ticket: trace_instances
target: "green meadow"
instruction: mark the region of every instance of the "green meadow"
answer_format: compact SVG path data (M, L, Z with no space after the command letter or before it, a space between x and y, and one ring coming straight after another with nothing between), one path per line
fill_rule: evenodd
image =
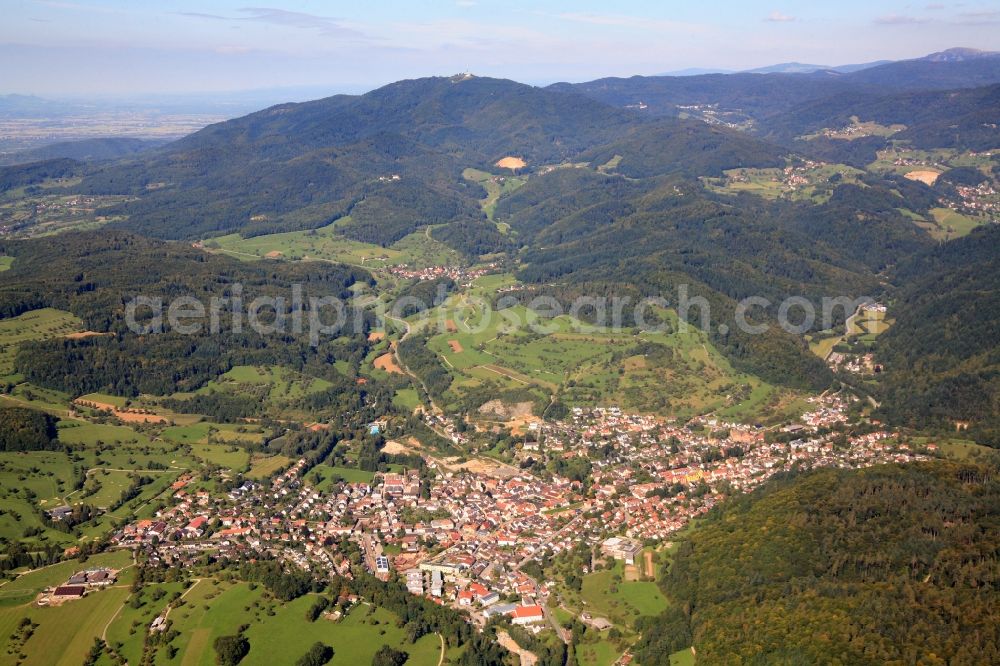
M582 589L579 595L580 608L595 615L607 617L616 623L630 626L636 617L658 615L667 608L668 602L655 582L630 582L622 580L624 568L622 562L616 562L613 568L595 572L584 577Z
M386 248L377 245L350 240L338 232L338 228L351 223L350 217L345 217L327 226L312 230L271 234L244 239L238 234L231 234L206 241L206 249L222 252L244 259L324 260L350 264L375 269L391 265L406 264L419 267L455 263L460 259L458 253L432 238L425 230L414 232Z
M743 168L726 170L722 178L702 177L702 182L711 191L726 194L751 193L767 199L785 198L800 201L812 201L816 203L824 203L829 197L834 183L856 182L863 171L843 164L823 164L810 167L801 166L796 169L795 175L806 182L788 183L782 168Z
M253 456L250 463L251 467L246 476L253 479L261 479L268 478L277 471L292 462L290 458L280 455L274 455L270 456Z
M4 319L0 319L0 377L12 374L14 370L13 365L18 346L22 342L62 337L70 333L83 331L83 321L70 313L50 308L44 308L27 312L16 317ZM9 269L10 261L5 263Z
M307 477L311 482L316 478L320 479L319 483L314 486L319 490L326 491L337 481L341 479L350 483L369 483L374 479L375 473L354 468L324 465L318 465L311 469Z
M743 421L770 421L805 407L794 394L765 383L756 377L737 372L696 327L681 330L672 311L661 313L669 319L672 332L595 329L565 314L542 322L534 311L519 305L497 312L487 306L499 290L514 283L509 275L489 275L476 281L470 291L455 295L430 313L409 318L414 328L432 333L429 344L455 379L445 400L454 408L466 393L487 387L526 390L542 404L553 395L569 406L617 405L626 410L685 418L711 412L726 418Z
M370 663L375 652L383 645L390 645L411 655L407 664L435 666L440 656L440 642L436 635L425 636L414 644L407 643L403 630L397 626L397 618L392 613L364 604L356 606L337 622L321 618L313 622L306 622L303 616L316 597L310 594L285 604L266 597L262 588L251 590L247 584L204 580L189 590L182 603L171 611L172 628L181 634L173 643L179 649L172 659L167 658L166 649L160 648L156 664L182 664L186 666L209 666L215 663L214 640L219 636L233 634L243 625L250 625L245 634L250 643L250 652L242 663L251 666L290 663L306 652L314 642L321 641L333 647L336 653L330 664L349 666ZM114 623L130 622L127 617Z
M480 201L483 210L491 221L492 220L498 199L502 196L518 189L526 183L527 179L523 177L498 175L472 168L466 168L462 174L465 179L478 183L486 190L487 196Z

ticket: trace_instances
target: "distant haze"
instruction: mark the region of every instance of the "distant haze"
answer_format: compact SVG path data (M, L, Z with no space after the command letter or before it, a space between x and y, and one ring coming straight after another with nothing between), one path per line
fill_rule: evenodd
M717 3L605 2L561 0L548 2L465 0L419 3L396 0L375 3L288 1L255 8L230 0L141 3L118 0L7 0L0 29L0 92L58 96L136 95L291 88L322 92L359 92L397 79L465 71L533 83L588 80L605 76L647 75L695 69L737 71L793 62L833 65L912 58L958 45L989 50L1000 50L1000 8L993 2L914 4L903 2L774 3L758 1Z

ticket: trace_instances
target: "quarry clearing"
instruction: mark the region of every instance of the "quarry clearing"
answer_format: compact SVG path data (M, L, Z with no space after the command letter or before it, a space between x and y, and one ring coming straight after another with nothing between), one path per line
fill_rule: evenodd
M501 168L507 168L513 170L524 168L527 164L526 161L519 157L508 156L498 160L494 165Z
M918 170L907 173L904 177L910 180L918 181L932 187L940 175L938 172L926 170Z

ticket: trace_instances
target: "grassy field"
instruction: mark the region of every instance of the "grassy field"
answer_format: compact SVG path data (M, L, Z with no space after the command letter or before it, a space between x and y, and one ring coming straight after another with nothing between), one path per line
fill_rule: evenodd
M421 402L418 392L415 389L407 388L397 390L393 398L393 404L404 411L411 412L419 406Z
M233 393L252 393L256 396L260 392L253 389L266 386L267 392L264 400L277 407L312 393L324 391L333 386L330 382L298 373L280 366L237 366L218 378L209 382L195 393L203 394L216 392Z
M121 644L120 651L130 664L138 664L141 660L143 644L148 626L166 607L173 595L183 594L187 589L183 583L166 583L145 586L122 606L119 613L108 627L107 640L109 644ZM138 599L138 607L132 607L133 599ZM192 582L191 585L198 585L202 583Z
M318 640L330 645L336 650L331 665L355 666L370 663L375 652L383 645L390 645L411 654L407 664L433 666L437 664L440 654L440 640L434 635L425 636L415 644L407 644L403 630L396 625L396 617L389 612L362 604L354 608L337 623L322 619L310 623L304 620L305 611L316 598L309 594L287 604L265 599L262 587L251 591L247 585L203 581L188 592L183 604L171 612L170 618L180 637L173 643L180 648L174 659L167 659L164 649L158 655L157 664L178 664L186 666L210 666L216 662L212 643L218 636L232 634L243 624L250 625L246 632L251 648L242 665L267 665L292 663Z
M74 560L69 560L50 566L22 573L15 579L0 586L0 606L6 610L23 607L31 603L44 588L56 586L67 581L72 574L83 569L104 566L119 569L126 567L131 563L131 554L125 551L99 554L91 557L84 563ZM0 631L0 639L5 638L10 633Z
M338 233L338 227L351 223L349 216L327 226L314 230L272 234L244 239L238 233L211 239L205 243L207 249L227 253L240 258L249 259L268 258L298 260L324 260L375 268L405 263L414 266L429 266L458 262L459 256L455 251L433 239L423 230L410 234L388 248L351 240Z
M78 195L52 194L27 194L22 188L19 193L8 191L0 201L0 218L3 224L17 224L21 225L14 235L19 238L41 237L69 231L79 231L98 228L110 222L126 219L122 216L108 216L100 214L100 208L127 201L130 197L115 195L89 195L85 197ZM50 181L52 187L60 186L54 181ZM72 182L64 179L63 183Z
M98 403L108 405L112 405L117 408L122 409L130 402L127 398L120 396L116 396L104 393L93 393L80 396L80 400Z
M0 272L4 271L9 270L13 262L14 258L9 256L0 255Z
M147 435L137 432L131 428L124 426L84 423L78 422L64 425L59 431L59 440L68 444L89 445L130 443L141 445L148 445L152 442Z
M463 171L463 178L479 183L487 192L487 196L480 201L483 210L491 221L492 220L498 199L505 194L515 191L526 183L527 179L523 177L498 175L472 168L468 168Z
M244 448L219 444L194 444L191 448L192 455L209 463L235 471L246 469L250 460L250 455Z
M352 468L324 465L318 465L308 472L307 478L311 481L315 475L320 477L321 481L315 486L320 490L324 491L329 489L337 479L342 479L350 483L369 483L373 480L375 475L373 472Z
M227 444L241 442L260 443L266 435L265 430L260 426L252 424L223 424L206 421L201 421L190 425L180 426L171 426L164 429L161 434L164 439L174 442L186 444L199 444L222 443Z
M431 333L429 345L456 379L445 398L447 407L456 407L469 392L518 390L524 397L543 406L553 394L569 406L616 405L630 411L685 417L711 412L736 420L757 421L783 417L800 406L792 395L749 375L738 373L695 326L680 332L674 313L661 313L672 321L674 332L596 330L566 315L542 322L534 312L521 305L497 312L487 306L498 290L514 283L509 275L488 275L476 281L470 290L453 296L427 316L410 317L413 327Z
M781 168L743 168L726 170L723 178L701 178L704 185L712 191L724 194L750 193L769 199L785 198L800 201L825 202L831 194L834 183L832 180L836 174L838 183L856 182L862 171L846 165L838 164L823 164L814 166L798 165L794 171L795 181L790 180Z
M578 663L582 666L612 666L623 652L610 642L605 640L592 643L586 642L576 646L575 653Z
M887 137L907 129L905 125L899 124L894 124L890 126L882 125L873 121L862 121L856 116L852 116L850 125L841 128L827 129L817 133L798 137L805 140L810 140L822 137L834 139L851 141L861 138L874 136Z
M670 656L670 666L694 666L696 659L694 653L693 653L690 648L673 653Z
M966 216L947 208L934 208L930 210L939 229L938 233L931 234L940 240L949 240L967 235L975 228L980 225L982 221Z
M18 345L22 342L62 337L70 333L83 331L83 321L70 313L50 308L45 308L28 312L14 318L0 319L0 376L9 375L14 372L13 364Z
M833 349L841 340L841 336L834 335L828 336L809 341L809 347L812 352L821 358L825 359L831 353Z
M623 573L623 564L617 561L614 568L593 573L584 577L582 590L579 596L583 609L597 615L604 615L616 623L631 625L635 618L644 615L657 615L666 609L668 603L655 582L615 582Z
M165 489L183 469L195 469L202 463L171 442L156 441L127 427L63 420L59 425L59 441L74 445L73 458L64 451L0 452L0 539L20 539L30 544L52 543L66 545L76 542L76 537L71 534L44 528L35 509L43 510L66 504L86 503L97 506L109 506L119 499L124 488L131 483L130 474L135 470L154 480L145 486L137 498L109 514L105 514L82 528L82 539L89 540L98 537L112 527L113 521L127 515L133 508L142 506ZM86 480L81 490L74 489L78 476L86 474ZM31 537L24 537L27 530L35 532Z
M104 565L124 568L130 562L127 552L92 557L85 565L72 561L32 572L0 588L0 634L6 641L23 616L39 625L21 650L28 656L24 664L63 664L75 666L82 663L95 638L105 633L110 644L120 644L122 653L130 663L138 663L147 626L176 595L185 595L171 612L170 619L179 635L172 644L178 649L172 660L164 647L158 651L156 664L214 665L215 655L212 645L217 636L235 633L243 623L252 649L242 664L290 664L318 640L334 647L336 653L330 664L366 664L383 644L407 651L414 666L435 666L441 654L438 636L429 635L410 645L392 613L365 605L357 606L337 623L322 619L309 623L302 618L315 596L311 594L286 604L266 598L262 587L252 590L245 584L203 580L186 589L182 583L161 584L144 587L135 604L129 603L128 576L121 586L94 592L83 599L68 602L59 607L41 608L31 603L41 588L62 584L71 574L87 566Z
M280 455L274 455L272 456L253 456L251 460L251 467L246 476L253 479L262 479L270 476L280 469L286 466L291 462L290 458Z

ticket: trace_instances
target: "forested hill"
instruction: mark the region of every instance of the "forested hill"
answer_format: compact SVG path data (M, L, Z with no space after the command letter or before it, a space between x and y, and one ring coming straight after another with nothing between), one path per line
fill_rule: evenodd
M401 81L360 96L338 96L301 104L286 104L209 127L153 153L91 171L81 187L86 193L133 194L139 199L121 207L131 229L164 238L192 238L233 231L253 234L319 227L349 213L361 218L356 239L389 244L413 230L408 228L379 233L378 221L418 217L424 225L485 219L477 201L485 195L480 187L461 178L465 167L493 168L494 161L513 155L534 166L565 161L590 148L616 140L647 120L630 111L611 108L580 95L556 93L505 80L462 76Z
M853 117L888 125L904 124L907 128L893 135L891 139L909 141L913 146L923 148L946 147L963 147L981 151L994 148L996 144L996 125L1000 120L1000 84L980 88L875 94L870 92L837 95L811 101L765 119L761 131L771 138L786 141L824 129L849 126ZM798 144L797 149L808 150L807 144Z
M883 410L894 421L914 426L954 430L957 422L966 425L970 436L984 443L1000 447L1000 349L997 344L997 334L1000 329L1000 226L988 225L965 237L917 255L900 266L895 273L895 279L904 286L891 314L896 317L896 323L882 338L881 359L885 363Z
M123 137L112 137L59 142L16 153L0 160L0 164L25 164L45 160L65 158L82 161L110 160L131 155L155 148L164 144L165 140L154 140Z
M672 600L672 609L644 627L644 639L633 652L642 666L667 665L670 653L694 644L699 664L728 665L848 664L858 666L893 664L1000 664L1000 610L995 602L1000 586L1000 480L994 467L933 462L855 470L829 470L775 479L748 496L730 499L713 510L677 551L661 587Z
M925 58L890 63L847 73L825 70L808 73L768 73L708 74L693 76L635 76L628 78L608 78L576 84L560 83L549 86L553 90L580 93L615 107L643 105L651 115L675 115L684 110L677 107L696 105L716 105L723 109L737 109L748 116L759 120L810 101L864 93L879 95L906 92L980 87L1000 83L1000 54L987 54L957 59L939 59L933 54Z
M0 242L0 253L15 258L0 284L0 317L5 319L36 309L50 307L68 311L80 318L92 335L56 338L19 345L15 369L34 384L76 395L97 391L126 396L142 394L164 395L197 389L237 365L281 365L331 381L327 406L339 401L359 400L365 389L335 369L334 361L343 360L356 370L368 351L367 329L370 319L362 316L363 327L335 338L326 335L311 345L307 325L297 332L289 325L271 335L256 334L247 326L233 326L234 286L240 284L245 305L260 296L285 298L282 311L289 316L293 284L302 284L304 297L349 297L349 286L372 279L364 270L335 265L275 262L265 266L212 255L184 244L161 242L126 233L101 230L26 241ZM219 298L219 332L213 333L205 317L195 320L201 328L188 336L172 330L165 319L163 332L140 336L127 328L127 303L136 296L162 299L165 304L178 297L195 297L209 311L211 298ZM144 308L135 315L144 325L153 314Z

